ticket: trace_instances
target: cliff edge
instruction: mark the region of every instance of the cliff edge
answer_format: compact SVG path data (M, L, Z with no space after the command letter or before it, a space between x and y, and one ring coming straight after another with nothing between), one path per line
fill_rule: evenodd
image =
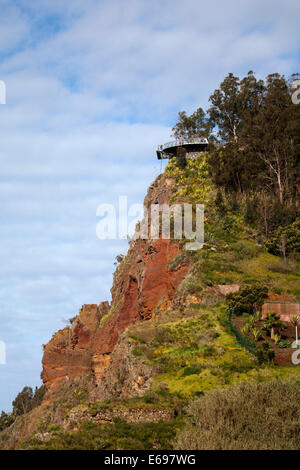
M92 399L100 398L107 393L106 378L111 362L111 356L117 344L121 332L130 325L138 321L146 321L154 317L156 309L168 308L172 303L175 291L185 276L189 268L187 264L181 265L175 270L170 270L170 262L180 253L180 246L177 241L166 239L147 240L139 239L131 242L128 252L115 271L112 290L112 303L102 302L98 305L84 305L79 313L72 321L71 326L58 331L44 348L42 378L47 390L45 399L50 400L55 397L58 387L73 379L85 376L91 378L89 385L89 394ZM148 207L152 204L163 204L169 202L171 194L172 180L160 175L150 187L144 203ZM132 386L134 393L144 390L144 379L138 375Z

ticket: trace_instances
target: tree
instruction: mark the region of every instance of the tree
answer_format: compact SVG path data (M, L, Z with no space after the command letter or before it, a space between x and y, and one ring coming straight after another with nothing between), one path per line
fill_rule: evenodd
M176 163L179 168L183 169L186 167L187 163L186 155L186 151L185 147L179 146L178 148L177 146L176 159Z
M24 414L31 410L32 408L33 391L31 387L25 386L22 391L18 394L12 403L13 407L13 414L16 416Z
M278 255L282 255L284 259L287 255L300 252L300 218L299 218L291 224L284 227L280 227L275 231L273 236L267 243L267 247L269 251L273 254Z
M254 189L260 181L260 172L263 164L256 158L249 157L248 143L245 137L244 127L247 120L252 116L256 114L262 101L263 89L263 81L257 81L251 70L246 77L240 81L239 78L230 73L210 97L211 106L208 111L211 121L218 129L219 145L214 148L210 155L209 161L213 178L216 184L230 191L236 191L240 193L248 189Z
M43 397L45 393L45 388L43 384L40 388L36 387L34 394L31 387L25 386L22 391L18 394L12 403L13 407L12 413L15 417L26 413L30 411L37 406L41 404Z
M190 116L183 112L179 113L179 119L173 130L175 137L187 138L197 135L209 135L215 126L217 130L217 139L210 137L209 153L207 158L210 175L214 183L222 192L227 201L235 197L247 220L268 237L281 226L289 225L299 217L300 209L299 203L300 173L300 106L292 103L288 81L282 75L272 74L268 75L265 80L258 80L250 70L242 80L230 73L210 97L210 107L206 113L200 108Z
M190 139L198 137L209 137L212 129L212 125L209 118L205 113L202 108L198 108L194 113L189 116L183 111L178 113L178 120L176 124L172 129L172 135L177 139Z
M223 143L227 143L233 141L237 143L238 141L239 127L241 119L240 114L240 97L239 78L235 76L230 72L220 85L219 89L215 90L213 94L210 96L209 100L212 104L208 111L212 124L218 127L218 135Z
M213 148L209 154L208 161L211 175L216 185L223 188L227 191L233 192L231 191L243 192L245 175L243 174L245 166L245 156L238 148L237 144L234 142L230 142L225 146Z
M252 286L247 286L240 290L239 292L228 294L226 298L230 310L234 313L238 315L244 313L248 313L252 314L259 309L262 305L264 301L268 296L268 291L267 287L258 285Z
M246 77L240 80L239 109L239 113L242 124L240 129L243 130L244 124L248 122L251 117L255 116L258 112L263 103L265 89L265 85L263 80L257 80L253 72L254 71L249 71Z
M257 201L258 215L255 223L267 236L280 225L287 225L294 221L299 214L299 205L300 159L300 106L293 104L291 98L288 83L285 77L275 74L268 75L265 81L256 79L251 70L247 76L240 80L232 74L229 74L210 98L212 106L208 110L212 123L218 127L219 144L210 153L208 160L212 178L218 187L224 188L226 192L247 193L246 201L251 199L254 193Z
M226 211L226 206L225 206L223 197L222 193L220 189L219 188L216 196L215 203L218 212L223 215Z
M35 392L32 399L32 409L38 406L42 403L46 391L46 387L43 385L39 386L41 387L35 387Z
M281 321L280 315L274 312L268 312L268 313L263 324L262 329L268 332L272 339L274 338L275 332L274 328L276 328L278 333L279 329L286 328L286 326L285 322Z
M242 128L242 141L251 160L255 160L259 159L260 172L263 178L263 183L269 192L276 192L278 198L281 205L286 201L289 195L294 196L294 190L292 182L299 167L296 160L299 158L299 149L294 145L297 138L295 131L295 127L300 127L300 115L292 103L285 78L277 74L270 74L266 80L266 85L262 89L258 104L254 113L249 107L244 113L244 122Z
M116 262L113 264L115 265L119 264L124 259L124 255L122 254L118 254L120 255L117 255L115 259L116 259Z
M0 431L1 431L10 426L14 421L14 419L12 415L7 413L3 411L2 412L0 416Z

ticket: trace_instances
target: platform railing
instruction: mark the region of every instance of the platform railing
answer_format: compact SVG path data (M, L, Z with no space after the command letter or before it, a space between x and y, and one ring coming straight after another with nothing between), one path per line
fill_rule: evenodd
M166 144L159 145L157 146L157 150L159 151L163 151L164 149L173 147L181 145L198 144L208 144L208 139L203 137L202 138L184 139L179 139L165 143Z

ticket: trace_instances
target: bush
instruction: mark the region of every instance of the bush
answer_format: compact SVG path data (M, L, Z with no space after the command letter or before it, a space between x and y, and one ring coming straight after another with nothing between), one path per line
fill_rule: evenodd
M274 381L267 383L249 384L241 384L221 390L215 390L203 397L194 400L188 408L189 420L188 424L179 434L175 447L180 450L227 449L299 449L299 431L300 413L299 402L300 382L293 382Z
M149 423L148 422L130 423L121 420L117 420L108 424L100 424L89 421L82 423L79 429L69 432L58 431L53 434L51 440L43 442L34 437L22 443L21 449L44 450L113 450L117 449L122 450L131 450L172 449L172 442L175 438L176 432L180 423L179 419L167 422Z
M242 329L241 327L241 332L243 335L247 335L250 331L251 327L250 324L246 323Z
M45 388L43 384L40 388L36 387L34 393L31 387L25 386L21 392L17 395L15 399L12 403L13 409L12 413L15 417L26 413L30 411L34 408L40 405L43 399L45 392Z
M270 331L273 328L286 328L286 323L282 321L281 322L280 315L275 313L276 312L268 312L268 313L266 316L262 329L266 331Z
M242 289L238 292L229 294L226 299L230 310L236 315L240 315L245 312L252 314L259 308L261 307L264 301L268 296L268 291L267 287L258 285L252 286L247 286Z
M268 362L272 362L273 361L275 357L275 353L273 349L271 347L267 352L266 356L268 361Z
M272 265L267 265L266 268L271 271L277 273L284 274L288 274L294 271L288 266L284 263L280 263L282 264Z
M257 221L257 202L256 198L247 198L245 206L244 213L245 222L249 224L255 224Z
M280 342L281 338L282 337L278 334L274 334L273 337L274 338L272 338L276 345Z
M122 254L118 254L120 255L117 255L115 259L116 259L115 265L116 264L117 264L121 263L124 258L124 255Z
M232 323L231 318L232 313L229 310L228 315L228 324L231 331L235 336L238 343L246 349L252 354L256 355L257 351L256 345L248 338L241 335Z
M300 217L296 221L291 224L284 227L279 227L275 232L271 240L267 243L267 247L269 251L273 254L278 255L287 255L293 253L300 253Z
M259 341L259 340L263 339L263 337L260 330L256 328L252 328L251 332L255 341Z
M211 345L204 345L199 351L199 355L203 357L208 357L212 356L216 354L216 349Z
M233 246L233 248L236 253L236 259L249 259L257 255L258 251L258 247L252 244L248 243L244 241L237 241Z
M217 210L222 216L226 211L226 205L225 207L223 196L221 190L219 189L217 193L215 201L215 205L217 209Z
M181 169L184 169L187 165L186 153L186 149L183 147L179 147L181 146L177 147L176 158L176 162L177 166Z
M13 409L12 413L7 413L3 411L0 416L0 431L1 431L12 425L17 417L30 411L34 408L40 405L43 399L45 392L45 388L43 384L40 388L36 387L34 393L31 387L26 386L16 397L12 403Z
M278 344L279 348L287 348L291 346L291 341L287 340L280 340Z
M12 415L10 414L8 414L5 412L3 410L0 416L0 431L1 431L10 426L14 421L14 419Z
M268 341L264 341L262 344L262 347L264 351L268 351L268 350L272 349L272 348L269 342Z
M183 371L182 373L182 377L190 376L191 375L200 374L202 370L202 369L200 365L196 365L194 366L186 367Z
M268 348L265 347L267 346L260 347L256 349L256 356L259 364L268 363L272 363L275 356L275 353L270 344Z

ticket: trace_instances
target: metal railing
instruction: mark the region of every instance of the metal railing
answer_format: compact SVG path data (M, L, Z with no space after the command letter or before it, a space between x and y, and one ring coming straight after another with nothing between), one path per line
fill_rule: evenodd
M230 310L228 313L228 321L229 327L232 332L236 338L236 339L238 343L252 354L255 355L257 354L257 348L254 342L253 342L249 339L241 335L234 325L233 324L231 320L232 313Z
M198 144L208 144L208 139L203 137L202 138L184 139L180 139L168 142L164 144L160 145L157 146L157 151L163 151L164 149L173 147L181 145Z

